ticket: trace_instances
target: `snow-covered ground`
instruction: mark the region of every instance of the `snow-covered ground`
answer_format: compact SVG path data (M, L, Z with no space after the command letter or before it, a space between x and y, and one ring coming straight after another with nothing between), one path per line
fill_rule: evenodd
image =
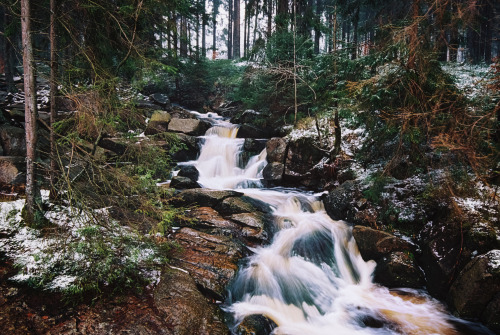
M483 64L478 64L474 65L465 63L459 64L451 62L448 62L443 65L444 70L455 78L457 87L465 93L468 97L473 98L486 93L485 86L488 73L490 69L489 65Z
M78 274L84 274L87 267L92 266L92 262L85 253L85 248L92 247L92 236L88 234L89 228L101 237L106 236L105 242L110 249L117 249L124 246L114 244L120 242L123 236L137 242L127 246L120 261L125 264L131 262L139 266L144 263L161 263L162 261L156 251L148 244L142 243L138 234L110 219L106 208L96 210L92 213L68 206L51 206L44 216L53 224L47 231L31 228L24 225L21 216L21 211L25 202L24 199L6 202L0 202L0 251L13 261L15 267L19 269L19 273L9 280L27 282L31 280L37 281L44 280L44 289L53 290L65 290L79 278ZM153 282L158 280L159 271L143 271L145 276ZM106 226L97 223L93 217L98 217L106 222ZM42 196L45 202L48 198L48 191L43 191Z

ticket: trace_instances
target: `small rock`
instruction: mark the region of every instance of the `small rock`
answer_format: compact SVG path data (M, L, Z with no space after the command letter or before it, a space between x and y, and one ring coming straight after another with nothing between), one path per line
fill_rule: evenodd
M262 315L256 315L251 315L244 318L242 322L238 325L237 329L236 334L243 335L264 335L271 334L274 328L278 327L272 320Z
M8 156L26 156L26 151L25 130L21 128L16 127L7 125L2 125L0 128L0 143L3 149L3 155Z
M355 239L361 254L364 260L376 260L395 251L405 251L412 252L415 250L415 246L411 243L386 232L363 226L354 226L352 233Z

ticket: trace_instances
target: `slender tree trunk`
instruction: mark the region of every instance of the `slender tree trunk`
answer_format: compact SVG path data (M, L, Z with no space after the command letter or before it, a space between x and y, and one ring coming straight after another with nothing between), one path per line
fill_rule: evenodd
M173 29L172 34L172 41L174 49L174 58L177 58L179 54L178 45L178 30L177 26L178 16L176 13L172 13L172 25L171 25Z
M358 55L358 36L359 18L359 14L360 10L359 5L356 9L353 20L353 38L352 49L351 58L353 59L357 59Z
M337 6L334 7L333 20L333 25L332 30L333 28L332 35L332 43L333 51L334 53L337 49L337 31L338 27L337 22Z
M21 25L22 33L23 55L24 84L25 102L25 126L27 154L26 161L26 201L24 218L28 225L35 224L35 214L37 210L40 195L35 178L35 168L37 140L36 127L36 121L37 105L36 106L35 65L32 44L31 28L30 15L31 17L30 4L30 0L21 0Z
M233 34L233 58L235 59L239 59L240 57L240 0L234 0L234 18L233 23L234 21Z
M5 19L4 21L5 13L5 6L0 4L0 18L2 18L0 21L0 32L0 73L5 73L5 68L7 63L6 61L6 57L5 46L7 42L5 37L3 33L6 31L5 26Z
M321 25L321 15L323 11L323 7L322 0L316 0L316 15L314 29L315 33L314 44L314 52L315 54L319 54L320 47L321 29L320 31Z
M50 46L50 94L49 98L50 102L50 180L51 186L50 195L52 199L56 198L56 191L55 186L57 182L56 178L57 174L58 166L56 158L56 143L54 127L56 119L57 107L56 103L57 87L57 73L58 69L57 58L57 50L56 25L57 9L56 0L50 0L50 30L49 34Z
M276 17L276 30L282 32L282 31L286 31L288 28L288 19L289 15L288 8L288 0L278 0L278 3Z
M205 58L206 58L206 32L207 18L207 14L205 13L206 9L206 0L202 0L202 57Z
M256 35L258 26L258 22L259 10L258 11L259 5L259 0L256 0L255 5L255 17L253 33L253 38L252 47L254 47L256 42Z
M180 56L183 57L187 57L188 55L188 28L187 24L186 19L184 16L180 16Z
M197 13L197 21L195 26L196 32L196 50L195 55L196 59L199 59L200 57L200 25L201 27L200 20L200 15L201 14Z
M13 78L14 76L14 50L12 46L13 40L12 36L6 36L5 41L5 47L4 51L5 57L4 62L5 60L5 77L7 89L8 92L14 92L16 91ZM12 22L12 16L7 6L4 13L4 21L5 27L9 26Z
M233 57L233 7L233 0L228 0L229 2L228 24L228 59L232 59Z
M272 33L272 22L273 4L272 0L266 0L268 1L267 5L267 38L269 39Z
M245 12L244 19L244 44L243 42L244 50L244 57L247 57L247 47L248 49L247 42L247 25L249 21L249 18L247 4L247 0L244 0L244 14Z
M213 3L213 7L212 20L213 26L212 45L212 59L216 59L217 45L216 47L217 27L217 19L219 3L219 0L214 0Z
M298 123L297 122L298 107L297 96L297 76L296 69L297 71L296 64L296 33L297 27L296 23L297 19L297 13L296 0L293 0L294 15L293 18L293 65L294 87L294 124Z

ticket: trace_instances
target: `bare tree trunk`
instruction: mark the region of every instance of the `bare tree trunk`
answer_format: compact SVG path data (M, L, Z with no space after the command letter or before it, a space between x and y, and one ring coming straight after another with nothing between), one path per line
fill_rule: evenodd
M26 159L27 168L26 175L26 200L24 218L27 224L31 225L35 223L35 214L37 210L37 204L40 197L35 178L35 167L37 139L36 128L36 113L37 115L36 105L35 66L33 54L30 17L30 0L21 0L21 24L22 34L23 56L24 83L25 103L25 126L27 154Z
M258 8L259 4L259 0L256 0L255 5L255 17L253 33L253 41L252 46L255 46L256 40L256 36L258 25L258 17L259 13Z
M297 11L296 0L294 0L293 3L294 12L293 23L293 64L294 86L294 124L298 123L297 122L298 107L297 100L297 76L296 69L297 71L296 64L296 42L297 20L296 22L297 16Z
M202 0L202 53L201 53L203 58L207 57L206 56L206 33L207 17L206 12L205 14L206 8L206 1L204 0Z
M234 0L234 18L233 23L234 21L233 34L233 58L235 59L239 59L240 57L240 0Z
M353 59L357 59L358 55L358 36L359 18L359 14L360 10L359 6L358 6L355 12L353 20L353 41L351 57Z
M232 59L233 57L233 7L233 0L228 0L229 2L228 24L228 59Z
M322 0L316 0L316 15L314 29L315 33L314 46L314 52L315 54L319 54L320 47L319 46L320 44L321 32L320 28L321 24L321 16L323 9L323 7Z
M272 32L272 22L273 4L272 0L266 0L268 1L267 14L267 38L269 38L271 36Z
M183 57L187 57L188 55L188 30L186 18L184 16L180 16L180 56Z
M244 57L247 57L247 25L249 21L248 9L247 4L247 0L244 0L244 14L245 12L244 19L244 44L243 42L244 50L244 54L243 52Z
M56 147L56 141L55 137L54 126L56 119L57 107L56 103L57 87L57 73L58 69L57 58L56 22L57 12L56 0L50 0L50 30L49 34L50 46L50 94L49 98L50 102L50 172L50 185L51 183L50 195L51 199L56 198L56 191L55 186L57 182L56 178L57 174Z
M8 92L15 92L15 88L13 79L14 75L14 60L13 62L14 57L13 53L14 51L12 45L12 39L9 39L9 35L4 38L5 45L4 43L4 52L5 58L4 56L5 65L4 63L5 69L5 77L7 89ZM10 12L8 7L5 7L4 17L3 18L5 27L9 26L12 21L12 16Z

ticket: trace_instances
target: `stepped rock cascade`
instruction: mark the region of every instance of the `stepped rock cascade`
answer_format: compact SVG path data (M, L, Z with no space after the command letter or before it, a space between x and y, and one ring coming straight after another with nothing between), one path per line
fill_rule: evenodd
M441 304L424 293L409 289L391 290L373 283L372 274L377 264L373 261L364 262L359 252L349 226L345 222L332 220L327 214L318 196L289 189L263 189L260 181L262 170L266 165L265 152L251 158L244 168L241 158L243 140L236 138L237 128L216 118L214 127L208 130L205 136L199 159L194 162L200 173L199 183L205 187L216 189L238 189L246 195L268 203L274 209L276 232L270 245L252 249L253 255L249 257L229 289L229 298L224 309L233 316L234 328L249 315L263 315L277 324L272 334L412 334L462 334L452 326L454 318L447 313Z

